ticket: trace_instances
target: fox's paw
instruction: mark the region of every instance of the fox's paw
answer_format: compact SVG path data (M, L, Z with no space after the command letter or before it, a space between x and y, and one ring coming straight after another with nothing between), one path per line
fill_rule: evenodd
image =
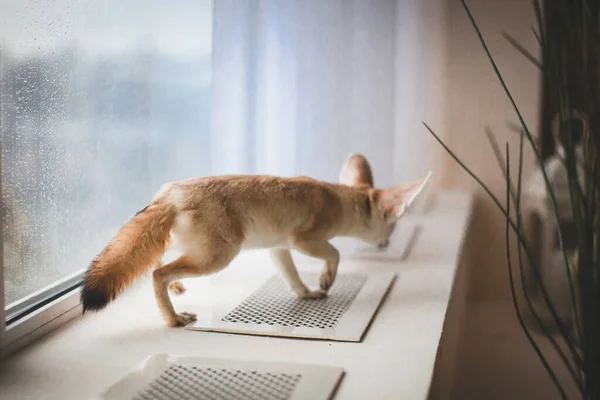
M323 290L308 290L308 288L305 292L297 293L297 297L300 299L319 299L323 298L327 296L327 292Z
M180 281L176 281L172 283L171 283L168 288L171 293L175 295L180 295L184 293L185 293L186 289Z
M328 291L334 283L336 275L331 269L327 268L321 273L319 283L320 288L324 291Z
M196 314L184 312L181 313L174 316L174 318L169 321L168 325L171 327L175 327L184 326L191 322L196 320Z

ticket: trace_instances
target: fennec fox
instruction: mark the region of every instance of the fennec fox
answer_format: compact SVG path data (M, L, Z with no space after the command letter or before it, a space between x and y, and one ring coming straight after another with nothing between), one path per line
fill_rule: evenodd
M363 156L355 154L348 159L340 173L340 184L326 183L305 177L283 178L264 176L225 176L198 178L164 185L147 207L138 212L116 235L91 264L85 277L81 297L84 310L101 310L135 279L154 266L153 283L157 303L169 326L182 326L194 320L196 315L189 313L176 313L169 297L168 290L176 294L185 290L179 279L207 275L224 269L244 248L269 248L272 259L292 292L299 298L310 299L324 297L334 282L338 268L339 252L328 240L340 236L352 237L373 245L385 247L397 221L425 185L430 175L418 181L384 190L375 189L369 164ZM310 290L301 280L291 256L290 248L324 261L318 290ZM171 263L161 265L162 256L170 242L179 246L182 255Z

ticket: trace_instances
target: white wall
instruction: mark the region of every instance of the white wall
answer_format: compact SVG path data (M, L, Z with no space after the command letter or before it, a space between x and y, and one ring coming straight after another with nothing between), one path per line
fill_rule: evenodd
M438 5L430 4L427 12L442 18L430 17L429 24L434 27L435 45L430 46L430 52L437 53L430 63L431 82L428 98L430 104L437 104L437 113L430 107L431 126L459 156L469 166L488 184L493 192L504 202L505 184L484 131L487 124L492 128L502 146L508 141L512 152L511 171L517 171L518 136L506 129L505 120L516 121L516 115L501 87L459 0L438 0ZM484 192L445 152L435 141L430 140L429 147L436 171L434 185L439 189L473 190L477 195L476 205L462 258L455 279L455 285L447 316L430 399L463 398L454 391L460 386L478 387L478 380L483 376L492 381L499 379L492 360L480 355L494 353L488 352L490 335L480 340L477 331L481 329L473 319L474 310L496 310L492 304L506 304L511 311L505 244L505 219ZM530 1L524 0L497 1L493 0L468 1L468 3L487 43L532 132L537 133L539 128L538 118L541 98L541 74L502 38L501 31L508 32L534 54L539 54L537 43L529 28L536 23ZM477 360L473 368L482 368L484 372L479 375L464 375L466 360ZM529 150L524 157L526 173L531 170L535 160ZM482 360L492 364L475 366ZM512 242L512 254L517 254ZM466 326L471 326L471 333Z
M484 131L486 124L493 129L502 147L508 141L512 155L511 170L517 172L519 140L518 136L506 128L506 120L517 121L516 115L507 97L504 93L459 1L449 1L447 39L446 90L445 101L447 105L444 125L436 127L438 131L444 131L449 144L465 162L479 174L501 200L505 198L505 182L501 171L497 165ZM535 25L535 15L530 2L526 0L497 1L491 0L469 1L474 16L505 80L530 129L534 134L538 133L541 96L541 78L540 71L516 51L500 34L505 30L534 54L539 54L539 47L530 27ZM478 193L479 202L474 219L471 239L467 244L471 259L470 288L474 299L508 299L509 293L505 245L505 221L503 216L473 180L467 176L453 160L444 157L442 186L473 190ZM527 150L524 158L526 174L534 166L533 152Z

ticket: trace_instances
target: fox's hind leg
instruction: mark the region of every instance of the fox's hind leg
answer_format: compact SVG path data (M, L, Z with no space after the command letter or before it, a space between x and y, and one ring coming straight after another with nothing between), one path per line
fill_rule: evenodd
M186 289L184 285L179 281L174 281L176 282L171 283L168 288L169 292L174 295L180 295L184 293L185 293Z
M169 326L182 326L196 319L196 315L184 312L179 314L176 313L173 306L168 293L168 289L175 283L178 279L192 277L197 277L211 274L219 271L226 267L239 252L239 247L235 248L221 243L218 245L205 247L219 250L213 250L212 254L205 254L200 257L195 257L189 254L185 255L166 265L153 271L153 280L155 295L159 308Z
M184 293L185 293L186 289L184 285L179 281L174 281L176 282L171 283L168 288L169 292L173 294L174 295L180 295ZM162 259L161 261L156 264L153 269L155 270L162 267L163 265Z

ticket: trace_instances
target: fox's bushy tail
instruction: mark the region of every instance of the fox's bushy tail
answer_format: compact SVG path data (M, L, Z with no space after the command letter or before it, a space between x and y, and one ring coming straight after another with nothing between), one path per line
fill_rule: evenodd
M81 297L84 312L88 310L99 310L103 308L135 280L158 262L163 255L170 238L170 231L174 222L176 214L175 208L163 200L153 202L134 216L117 234L91 264L84 279Z

